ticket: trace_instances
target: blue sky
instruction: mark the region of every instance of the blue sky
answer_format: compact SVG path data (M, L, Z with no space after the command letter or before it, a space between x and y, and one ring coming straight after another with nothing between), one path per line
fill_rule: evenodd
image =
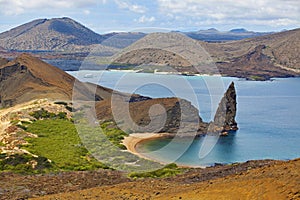
M129 0L0 0L0 32L4 31L29 21L39 18L70 17L99 33L105 33L113 31L138 31L158 29L177 30L182 30L180 31L207 29L213 27L223 31L235 28L245 28L249 30L262 31L279 31L285 29L292 29L300 27L300 5L299 0L135 0L137 1Z

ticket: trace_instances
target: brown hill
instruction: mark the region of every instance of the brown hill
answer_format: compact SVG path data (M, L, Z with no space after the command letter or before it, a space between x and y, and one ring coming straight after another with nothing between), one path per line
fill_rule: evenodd
M209 52L213 59L217 64L222 74L233 76L249 78L252 76L258 76L267 79L271 77L299 76L300 70L300 57L298 52L300 51L300 29L294 29L296 30L287 31L258 37L239 41L220 43L213 43L205 44L205 49Z
M0 65L0 87L1 91L0 96L0 105L4 106L9 106L41 98L46 98L50 100L64 100L71 101L69 100L99 101L111 98L112 93L121 98L131 98L131 101L139 101L150 98L118 92L104 87L89 83L82 83L72 76L62 70L47 63L29 54L22 54L18 57L10 62L3 58L3 65Z
M158 66L158 69L160 69L164 66L171 66L180 72L193 70L192 66L197 66L201 63L208 63L210 60L209 56L205 50L201 46L201 42L192 39L180 33L151 33L124 49L118 54L114 55L112 62L115 63L138 65L153 65Z
M174 67L180 71L180 69L184 69L189 68L193 65L190 63L185 59L181 56L175 53L168 51L160 49L149 48L145 48L145 49L132 50L124 54L121 54L119 58L117 58L114 62L121 64L128 65L126 64L135 65L145 65L166 66L170 66Z
M42 61L28 54L23 54L12 61L0 66L0 90L1 88L0 101L2 106L9 106L28 101L41 98L45 98L57 100L71 100L74 82L75 82L75 78L61 70ZM86 88L84 84L77 84L78 90L78 98L93 99L93 94ZM101 99L101 97L96 95L96 99Z
M262 80L269 79L273 77L284 77L295 76L299 75L293 70L283 67L279 67L272 61L271 57L267 56L264 51L267 47L264 45L256 46L254 50L246 54L236 58L232 58L229 62L218 62L217 64L219 71L220 69L221 74L245 78L257 80Z
M31 50L54 51L82 51L89 52L93 48L96 43L99 48L103 48L103 51L110 51L114 52L114 48L111 47L101 46L100 43L107 38L94 32L77 22L69 18L63 17L65 18L42 19L38 19L22 25L0 34L0 45L6 49L10 50L14 49L19 50Z
M228 61L235 58L245 55L250 52L254 51L256 47L263 44L266 48L263 49L263 53L270 58L270 60L276 65L293 69L300 69L300 57L298 53L300 49L300 29L296 29L294 30L286 31L258 37L239 41L228 42L215 44L211 43L206 47L209 53L214 57L220 61Z
M158 33L150 34L128 47L120 54L116 56L114 62L123 64L125 63L137 65L146 64L155 64L159 67L164 65L177 66L174 68L180 72L187 71L195 72L195 68L202 73L220 73L223 75L247 78L259 77L262 79L268 79L271 77L277 77L298 76L300 72L300 58L298 53L300 50L300 28L295 30L287 31L238 41L234 41L219 43L210 43L193 40L178 33ZM216 63L217 67L213 64Z

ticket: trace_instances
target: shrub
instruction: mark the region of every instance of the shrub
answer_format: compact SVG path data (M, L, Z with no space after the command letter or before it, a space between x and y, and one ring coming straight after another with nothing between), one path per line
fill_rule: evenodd
M129 135L129 134L117 128L114 128L114 124L113 126L112 122L104 122L106 123L102 123L101 126L102 129L104 134L105 134L109 141L119 148L123 150L126 150L126 147L122 144L121 144L123 139Z
M31 113L30 112L30 116L31 116L38 120L41 119L67 119L67 113L65 112L60 112L56 115L55 113L48 112L46 109L45 111L42 107L42 109L35 111Z
M34 157L28 154L17 154L8 156L5 154L0 154L0 170L3 171L10 171L20 173L28 174L37 173L41 173L46 172L53 168L53 165L46 158L42 157ZM34 167L32 164L34 161L36 164Z

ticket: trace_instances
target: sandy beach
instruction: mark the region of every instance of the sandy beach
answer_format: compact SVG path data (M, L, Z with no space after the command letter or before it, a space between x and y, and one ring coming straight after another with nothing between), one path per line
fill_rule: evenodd
M125 137L122 144L126 147L129 152L138 156L142 158L149 159L151 158L146 157L138 152L136 149L137 144L149 140L153 140L153 139L170 137L172 135L169 133L133 133L135 134L131 134L127 137Z

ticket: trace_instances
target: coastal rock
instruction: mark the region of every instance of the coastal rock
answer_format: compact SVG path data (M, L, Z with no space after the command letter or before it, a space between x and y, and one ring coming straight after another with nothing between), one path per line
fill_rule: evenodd
M204 135L208 133L215 133L224 136L228 135L230 131L235 131L239 129L235 120L237 108L236 107L236 93L234 83L231 83L220 103L213 122L209 123L203 121L199 115L199 111L187 100L176 98L171 98L145 99L141 101L132 102L128 104L124 103L127 99L119 99L118 104L112 105L111 99L107 99L96 104L96 114L98 119L102 121L114 121L118 127L125 131L130 130L130 132L143 133L141 132L159 133L168 132L183 137L194 137L200 135ZM116 107L114 113L112 111L112 107Z
M234 131L238 130L237 123L235 119L237 110L236 92L234 84L234 82L232 82L221 100L219 104L219 106L214 117L214 121L211 124L212 129L209 131L216 132L220 131L221 135L227 135L226 132L230 131Z
M130 130L130 132L152 132L161 133L165 132L183 135L186 136L188 135L193 136L198 132L199 124L203 124L207 128L207 123L203 122L199 115L199 112L189 101L176 98L163 98L153 99L150 98L139 101L132 101L128 105L124 99L119 101L113 105L111 104L112 100L107 100L101 101L96 104L96 110L97 118L102 121L115 121L118 126L123 130ZM111 111L113 107L115 111Z

